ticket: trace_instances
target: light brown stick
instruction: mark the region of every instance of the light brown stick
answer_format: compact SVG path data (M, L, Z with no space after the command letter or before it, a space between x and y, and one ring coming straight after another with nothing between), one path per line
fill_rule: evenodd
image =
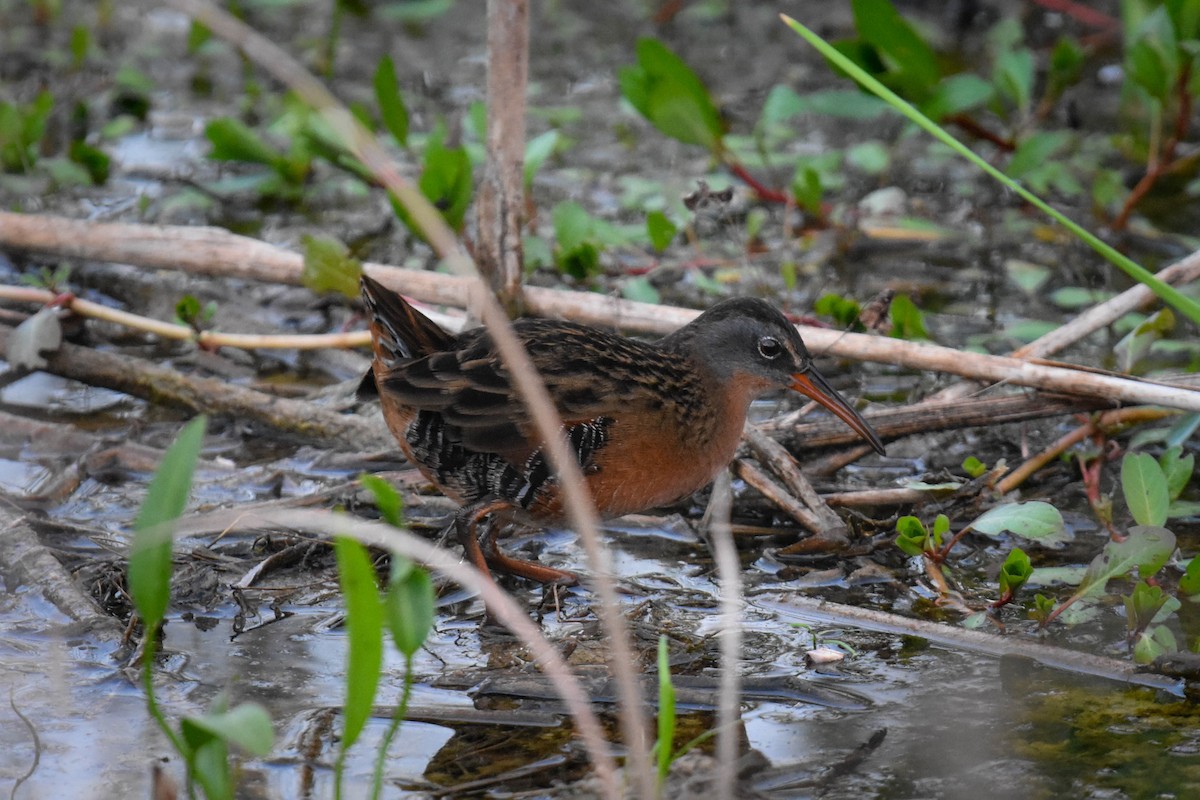
M300 283L301 256L214 228L172 228L114 223L93 223L0 212L0 244L55 255L115 261L153 267L189 269L209 275L223 274L284 283ZM1188 411L1200 411L1200 391L1170 385L1043 364L1032 364L1021 359L966 352L937 345L799 326L808 346L819 354L893 364L909 368L948 373L975 380L1011 384L1130 403L1163 405ZM526 293L530 309L543 316L562 316L593 324L606 324L649 333L667 334L696 317L697 311L614 299L597 300L593 294L529 287ZM463 306L472 281L462 277L369 264L364 269L385 284L426 302Z

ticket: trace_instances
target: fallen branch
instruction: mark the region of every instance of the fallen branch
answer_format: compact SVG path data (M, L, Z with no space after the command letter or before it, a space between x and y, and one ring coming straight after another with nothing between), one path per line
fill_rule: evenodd
M1168 691L1176 695L1182 695L1182 680L1141 672L1135 664L1044 644L1015 636L998 636L964 628L907 618L873 609L861 608L799 596L789 596L786 601L774 601L760 597L752 601L754 605L788 616L891 634L918 636L933 642L962 650L996 656L1017 656L1027 658L1053 668Z
M47 355L47 372L95 386L111 389L152 402L182 407L197 413L225 414L239 420L255 422L284 433L301 437L307 441L318 441L336 449L371 450L389 438L381 424L374 424L363 417L336 413L311 402L279 397L205 377L189 376L146 360L64 343L57 352ZM6 350L13 329L0 324L0 351Z
M8 592L12 593L22 586L36 589L42 597L72 621L85 625L88 629L115 642L121 638L122 627L114 618L102 612L89 596L85 595L57 558L42 544L35 530L26 523L25 518L16 514L9 508L0 506L0 530L4 531L0 539L0 574L4 574Z
M100 223L0 212L0 245L55 255L123 262L140 266L181 269L209 275L226 275L272 282L300 284L303 260L300 255L219 229ZM820 354L952 374L978 381L1003 383L1138 404L1153 404L1200 412L1200 391L1170 384L1083 371L1064 365L1033 364L1016 358L967 352L931 344L799 326L810 349ZM692 320L698 311L609 298L598 299L594 294L528 287L525 293L529 309L542 316L571 318L590 324L615 326L645 333L666 334ZM369 263L363 267L373 277L422 301L459 307L464 306L472 280L456 276Z

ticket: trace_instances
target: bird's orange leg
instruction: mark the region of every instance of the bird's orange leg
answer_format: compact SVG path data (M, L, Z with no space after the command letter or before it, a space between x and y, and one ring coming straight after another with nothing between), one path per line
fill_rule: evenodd
M489 573L489 569L530 579L545 584L554 584L562 586L572 586L580 581L574 573L549 567L530 561L514 558L503 553L495 540L500 528L494 524L480 536L478 527L488 515L513 508L511 503L502 499L490 499L463 508L456 517L455 525L467 558L484 573Z

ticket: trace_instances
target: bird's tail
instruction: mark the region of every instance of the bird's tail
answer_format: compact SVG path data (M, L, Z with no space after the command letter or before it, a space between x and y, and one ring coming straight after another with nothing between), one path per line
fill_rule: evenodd
M363 274L360 280L361 293L367 313L375 359L375 366L387 370L402 360L409 360L448 349L453 345L453 337L434 322L418 311L398 294Z

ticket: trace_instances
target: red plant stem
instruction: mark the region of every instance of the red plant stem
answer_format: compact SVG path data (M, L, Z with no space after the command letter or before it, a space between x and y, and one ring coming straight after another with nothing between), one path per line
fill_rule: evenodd
M1103 29L1109 29L1117 27L1119 23L1116 18L1073 0L1033 0L1034 3L1052 11L1062 13L1074 19L1080 23Z
M790 198L788 194L779 190L767 187L757 179L739 162L732 160L727 160L726 165L731 172L750 187L761 200L773 203L786 204L790 202Z
M1179 107L1171 137L1163 145L1161 154L1152 154L1146 172L1130 192L1121 210L1111 224L1113 230L1124 230L1133 211L1162 175L1170 170L1174 164L1175 152L1179 142L1186 138L1190 126L1191 106L1191 98L1188 89L1192 65L1189 59L1180 70L1176 85Z
M1012 152L1017 147L1011 138L1005 138L985 127L971 117L965 114L957 114L946 118L946 121L954 124L972 136L989 142L1005 152Z

